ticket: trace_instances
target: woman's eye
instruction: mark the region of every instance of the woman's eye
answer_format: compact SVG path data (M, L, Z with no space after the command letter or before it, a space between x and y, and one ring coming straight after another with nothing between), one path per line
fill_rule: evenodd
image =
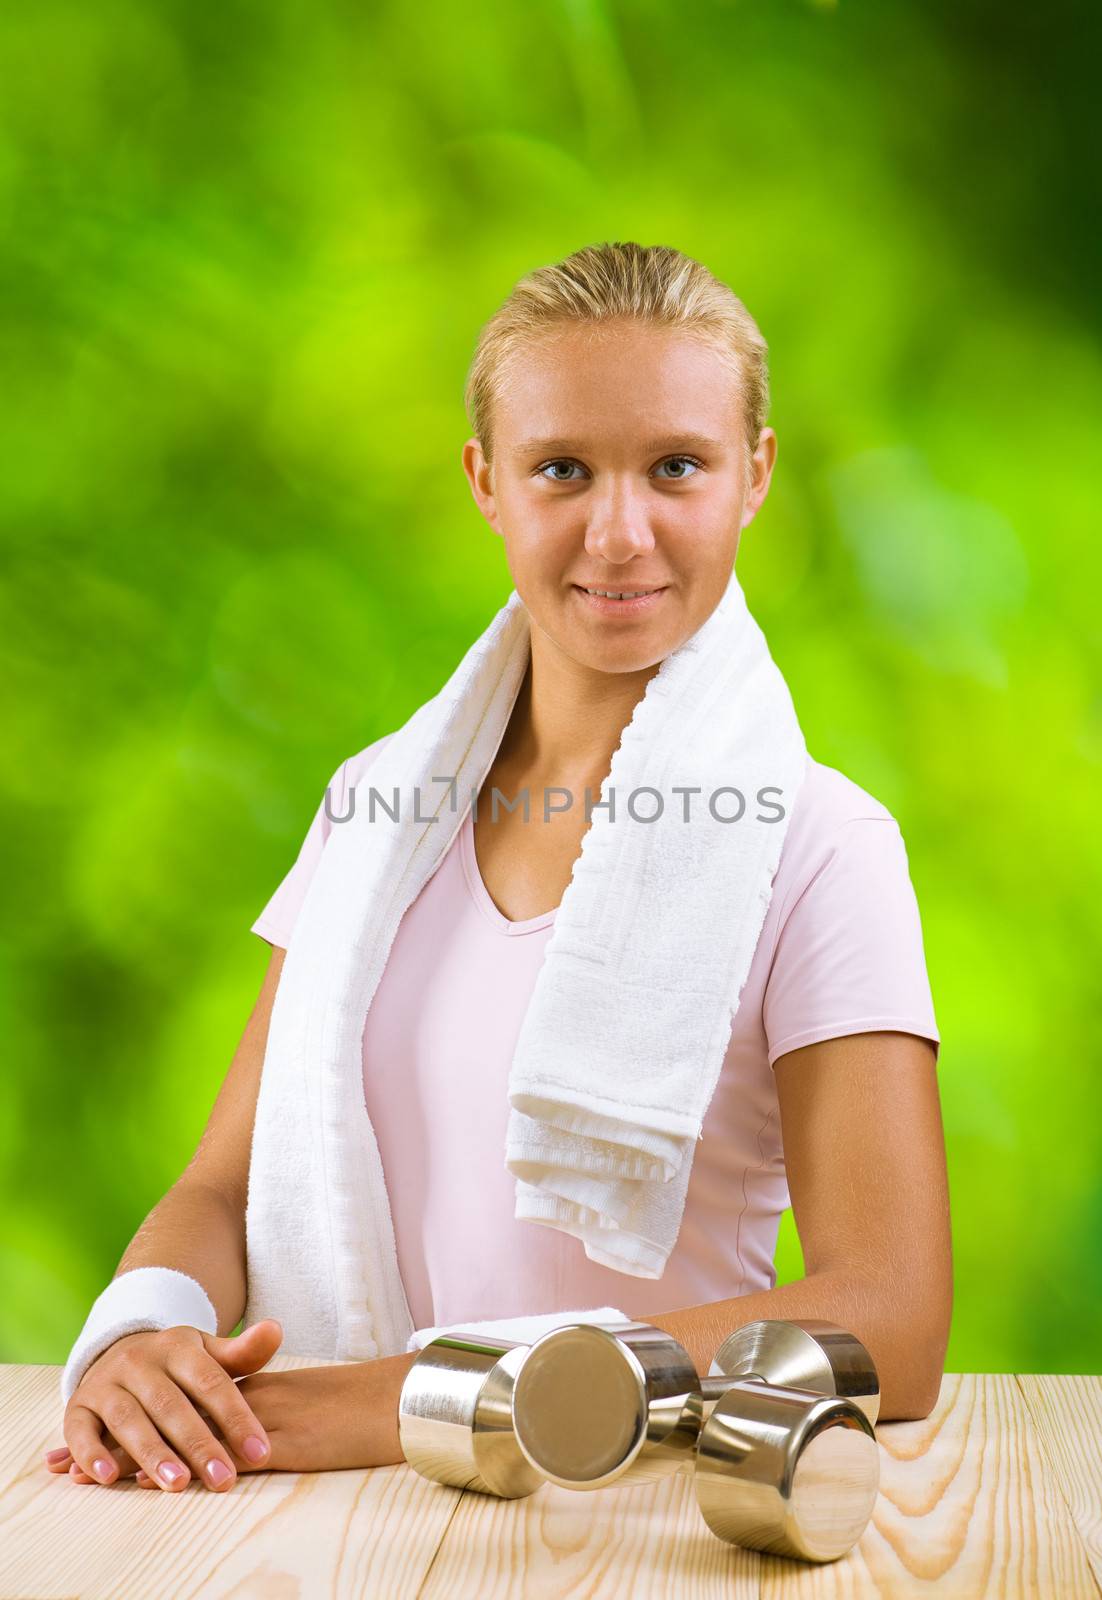
M564 459L559 459L548 463L539 469L539 474L543 475L547 473L549 469L559 467L572 467L578 464ZM571 481L568 477L556 476L549 481L562 482L566 482Z
M573 469L578 463L561 458L547 463L538 470L539 475L555 474L549 480L556 482L568 482L573 480L568 476L561 475L553 470L559 468ZM691 456L680 455L667 458L661 465L666 466L672 464L688 464L694 472L686 474L683 470L675 474L672 481L679 481L694 474L703 464Z
M691 466L695 470L700 468L702 464L694 458L689 456L672 456L662 463L663 466L673 463L686 463ZM679 480L686 476L694 475L681 472L676 475L676 479Z

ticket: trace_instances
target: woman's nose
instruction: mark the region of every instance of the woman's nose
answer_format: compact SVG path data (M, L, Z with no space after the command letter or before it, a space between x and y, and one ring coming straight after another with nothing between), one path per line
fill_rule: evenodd
M588 554L599 556L610 565L618 565L637 554L654 549L655 539L647 517L638 507L621 505L590 517L586 530L585 543Z

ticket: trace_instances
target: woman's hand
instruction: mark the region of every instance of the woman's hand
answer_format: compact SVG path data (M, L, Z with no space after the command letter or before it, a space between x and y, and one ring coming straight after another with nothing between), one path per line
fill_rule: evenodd
M378 1426L371 1411L373 1387L368 1374L373 1362L258 1373L240 1382L241 1395L261 1422L271 1443L270 1459L258 1464L242 1459L227 1442L227 1447L239 1472L264 1471L314 1472L380 1465L371 1439ZM155 1487L145 1471L138 1471L137 1480L144 1487Z
M257 1464L242 1456L230 1441L222 1446L238 1472L278 1470L304 1472L363 1468L396 1463L403 1460L397 1433L397 1404L402 1383L415 1358L411 1353L363 1362L258 1373L244 1378L237 1386L242 1399L259 1421L272 1446L269 1457ZM124 1453L120 1476L135 1472L140 1486L154 1488L161 1485ZM65 1470L66 1462L59 1462L52 1470ZM78 1481L95 1481L82 1474Z
M283 1338L279 1322L268 1318L235 1336L220 1337L189 1326L130 1334L116 1341L90 1365L66 1407L63 1425L67 1446L46 1454L48 1471L67 1471L76 1482L110 1484L141 1470L150 1484L174 1493L187 1486L193 1470L207 1487L217 1492L231 1487L238 1469L266 1469L271 1463L271 1445L264 1426L234 1376L254 1373L271 1359Z

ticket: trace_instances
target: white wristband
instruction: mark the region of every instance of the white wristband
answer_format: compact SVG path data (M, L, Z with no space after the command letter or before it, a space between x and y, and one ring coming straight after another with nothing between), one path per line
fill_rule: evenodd
M95 1301L64 1368L60 1385L63 1404L67 1404L91 1363L119 1338L131 1333L186 1325L217 1334L217 1313L205 1290L193 1277L172 1268L143 1267L130 1270L113 1279Z
M569 1323L613 1323L631 1320L615 1307L602 1308L521 1316L514 1318L463 1322L444 1327L433 1327L415 1331L408 1342L407 1351L419 1350L441 1334L461 1332L475 1332L519 1343L530 1343L553 1328Z

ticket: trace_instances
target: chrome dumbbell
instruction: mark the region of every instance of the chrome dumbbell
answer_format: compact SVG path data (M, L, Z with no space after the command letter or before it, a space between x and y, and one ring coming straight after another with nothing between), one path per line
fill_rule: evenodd
M421 1350L406 1377L400 1394L398 1413L400 1447L407 1462L422 1475L441 1483L507 1498L522 1498L538 1489L546 1479L520 1452L512 1429L511 1398L516 1373L530 1345L458 1332L440 1336Z
M871 1516L879 1481L879 1454L872 1426L880 1391L871 1357L855 1337L830 1323L756 1323L725 1340L708 1377L698 1380L686 1351L662 1331L642 1324L565 1325L534 1341L518 1367L512 1394L513 1428L519 1452L543 1477L568 1488L593 1489L615 1482L643 1481L691 1466L699 1509L713 1532L726 1541L819 1563L836 1559L855 1545Z
M869 1519L878 1481L878 1458L871 1427L879 1397L874 1365L858 1340L829 1323L770 1322L737 1330L718 1351L711 1375L701 1381L681 1344L662 1331L646 1324L566 1324L528 1346L467 1332L441 1336L421 1352L406 1378L398 1408L402 1452L415 1470L436 1481L509 1498L526 1496L548 1480L579 1490L619 1481L645 1481L693 1465L698 1503L711 1530L730 1541L819 1561L832 1560L854 1544ZM769 1383L777 1374L805 1382L804 1390ZM826 1392L831 1385L849 1390L846 1399Z
M399 1440L406 1462L424 1476L445 1484L518 1499L533 1492L553 1475L535 1466L520 1450L514 1432L512 1397L517 1376L540 1340L530 1345L458 1330L438 1337L421 1350L404 1380L398 1403ZM620 1387L615 1404L588 1420L588 1428L572 1442L578 1469L590 1475L584 1487L598 1487L595 1451L612 1454L617 1468L605 1482L622 1475L620 1456L630 1447L629 1471L634 1479L660 1476L691 1461L702 1421L700 1380L688 1354L675 1339L650 1325L623 1322L604 1326L631 1334L634 1360L642 1374L642 1398L635 1407L623 1384L631 1381L621 1360L610 1363ZM571 1385L578 1394L589 1393L595 1373L570 1367L571 1344L554 1345L554 1386ZM637 1429L639 1404L646 1410L639 1443L621 1437L630 1411ZM556 1333L594 1325L566 1323ZM547 1395L540 1389L537 1396L542 1416ZM729 1386L724 1382L716 1386L716 1396Z

